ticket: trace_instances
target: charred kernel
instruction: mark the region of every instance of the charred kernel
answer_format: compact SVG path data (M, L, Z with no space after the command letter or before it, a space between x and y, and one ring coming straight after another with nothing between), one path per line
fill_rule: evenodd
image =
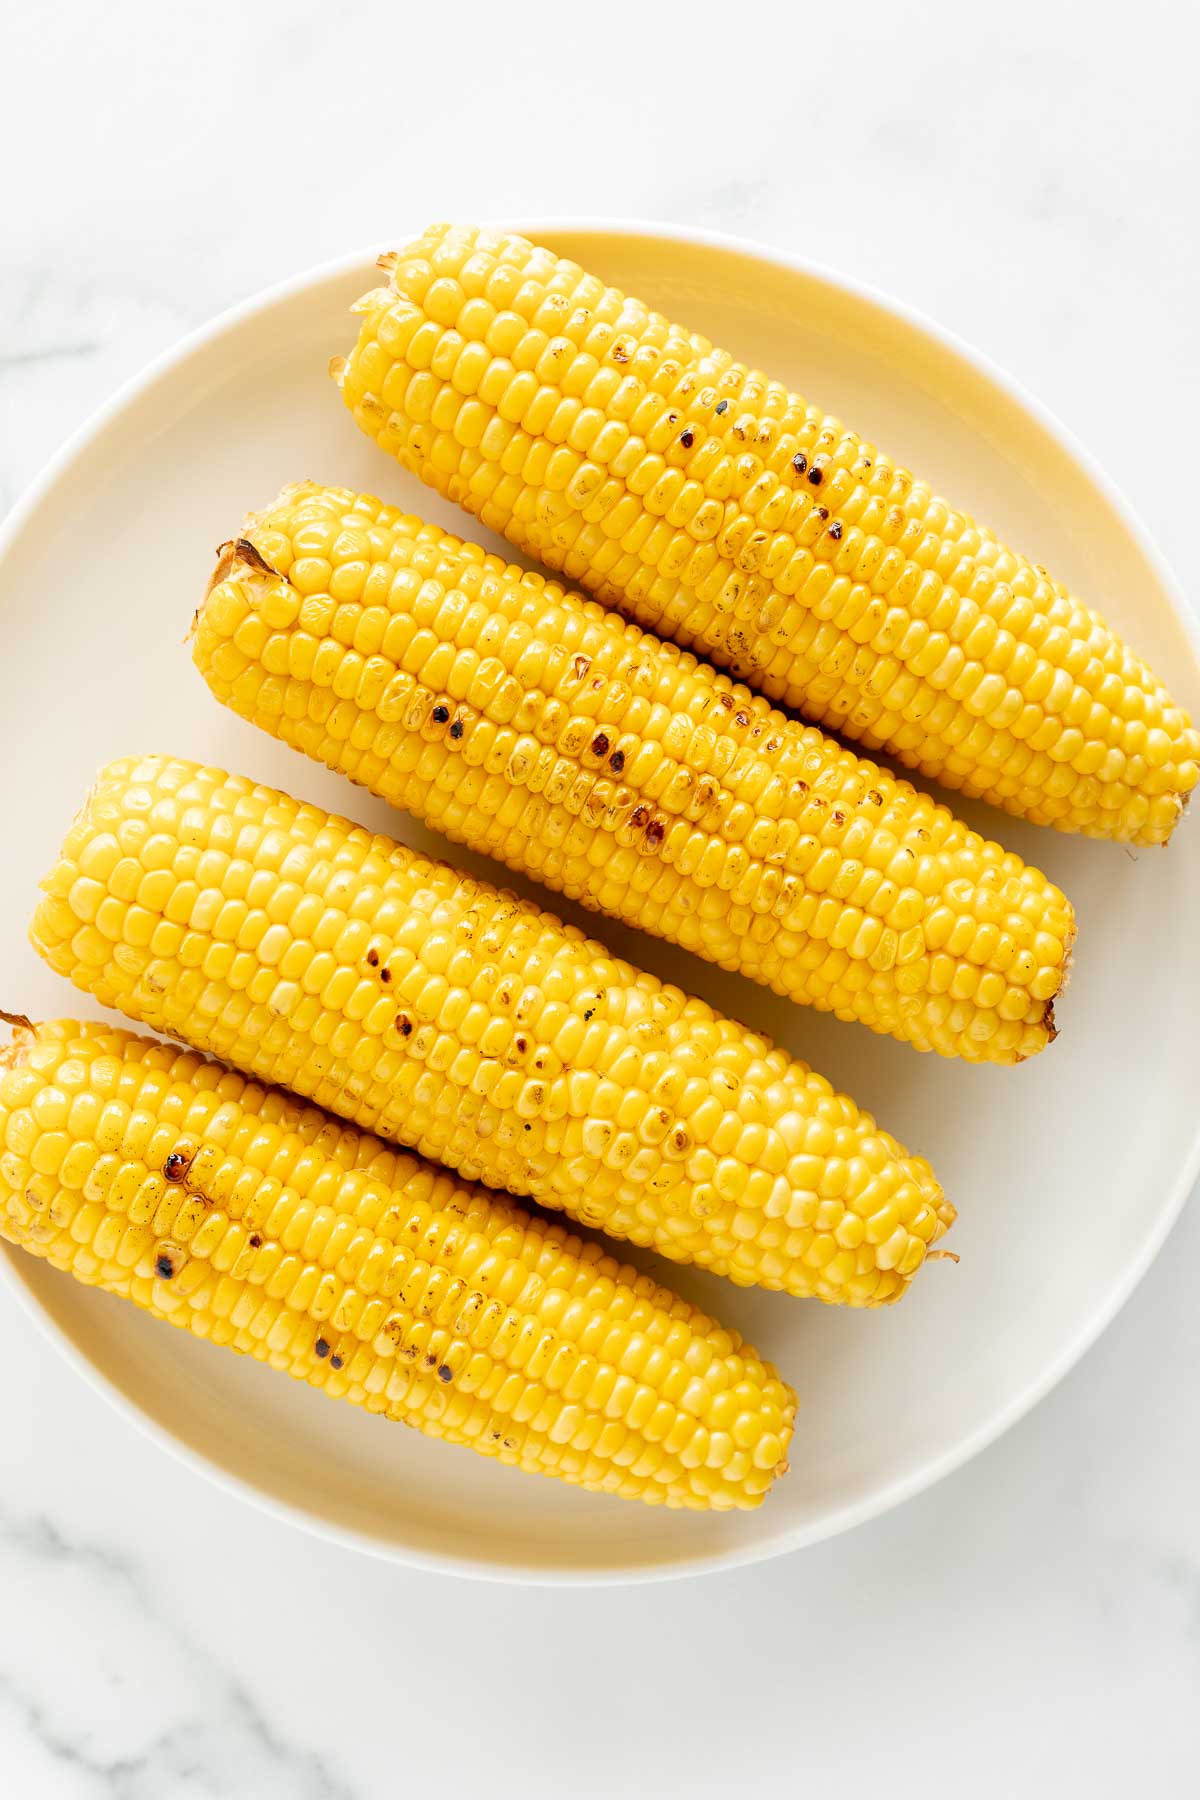
M618 749L611 754L610 761L610 766L614 773L618 774L622 772L625 766L625 756L624 752Z
M323 1359L329 1355L331 1347L328 1341L322 1336L318 1336L314 1344L314 1351L317 1357Z
M163 1166L163 1174L166 1180L172 1183L183 1183L191 1163L193 1157L177 1151L169 1154L166 1159Z
M808 481L815 486L819 486L822 481L822 472L820 468L815 465L808 469Z
M380 960L379 952L376 948L372 947L366 951L366 960L369 965L374 968L379 966Z
M634 808L630 816L630 824L639 829L645 825L650 815L647 807L639 803Z
M444 723L448 721L450 717L450 712L448 707L442 704L438 704L433 708L432 715L433 720L438 723Z
M255 1248L261 1247L263 1240L260 1234L254 1233L249 1236L248 1241L250 1247Z
M663 840L665 836L665 827L659 819L655 818L650 821L645 830L646 843L653 847L657 847Z
M694 433L690 427L682 432L679 440L682 447L687 448L691 448L695 440Z
M609 738L602 732L596 735L592 741L591 750L597 757L603 757L609 753Z
M330 1358L330 1367L336 1370L340 1370L344 1365L344 1358L337 1354L333 1354Z
M829 536L835 540L841 540L843 533L843 527L841 522L835 519L829 526Z
M457 740L462 738L464 731L463 723L459 720L455 720L451 725L449 735L452 739Z
M448 1364L442 1363L437 1367L437 1373L440 1380L444 1382L450 1382L452 1379L452 1371Z
M403 1014L398 1016L395 1022L396 1028L402 1036L410 1036L413 1030L413 1022L408 1016Z
M743 711L738 711L734 716L734 722L739 726L745 728L749 723L749 716Z
M807 456L802 452L798 452L792 459L793 467L797 474L803 475L806 471L808 467Z
M391 969L385 966L380 969L380 979L385 985L390 983L392 979Z
M162 1252L157 1257L155 1263L155 1273L162 1280L171 1280L177 1272L176 1260L170 1252Z
M714 410L717 415L722 415L728 410L729 402L727 399L721 399L717 404Z

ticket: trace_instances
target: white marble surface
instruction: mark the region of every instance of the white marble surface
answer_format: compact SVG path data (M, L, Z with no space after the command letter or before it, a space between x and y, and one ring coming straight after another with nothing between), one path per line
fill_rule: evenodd
M1200 1356L1200 1212L1193 1206L1132 1303L1081 1367L1009 1437L936 1490L851 1537L739 1574L638 1591L522 1591L420 1576L340 1552L275 1524L182 1470L107 1408L0 1297L0 1788L34 1798L370 1800L401 1790L463 1796L782 1792L911 1795L1194 1795L1200 1775L1200 1426L1192 1394ZM425 8L364 4L355 32L315 4L57 4L10 10L0 30L0 151L7 176L0 272L0 505L9 503L66 434L148 357L225 305L302 267L434 216L646 215L719 227L787 246L897 293L989 352L1057 410L1120 479L1169 558L1186 574L1195 527L1191 430L1200 400L1196 26L1173 5L1075 5L790 7L742 49L733 27L759 9L649 7Z

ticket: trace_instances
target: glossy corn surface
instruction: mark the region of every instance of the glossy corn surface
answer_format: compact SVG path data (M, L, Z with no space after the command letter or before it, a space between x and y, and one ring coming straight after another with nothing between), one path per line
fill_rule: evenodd
M770 696L936 780L1043 824L1145 845L1165 842L1200 771L1200 736L1148 666L1062 585L816 406L567 261L514 235L439 225L385 263L389 283L364 298L360 337L348 360L334 359L346 402L362 428L401 463L532 555L655 630L691 646Z
M1070 904L1042 873L962 825L949 811L697 661L587 601L369 497L306 483L287 491L223 550L213 585L196 621L192 654L215 695L243 716L445 832L591 907L676 943L787 996L943 1054L1006 1063L1032 1056L1054 1036L1053 999L1064 979L1074 927Z
M130 1299L156 1317L260 1360L334 1396L507 1463L592 1489L676 1507L753 1508L783 1469L796 1404L790 1389L736 1335L596 1247L277 1092L258 1087L217 1063L108 1027L65 1021L19 1031L0 1056L0 1235L79 1279Z
M535 1198L614 1235L748 1283L860 1306L897 1299L953 1216L931 1171L823 1080L751 1032L624 963L540 909L277 792L189 763L152 758L112 764L99 778L46 883L30 936L49 964L106 1004L457 1168L464 1176Z

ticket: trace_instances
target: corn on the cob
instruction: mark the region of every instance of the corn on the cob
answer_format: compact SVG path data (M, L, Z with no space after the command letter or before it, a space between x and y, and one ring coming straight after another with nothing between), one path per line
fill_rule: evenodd
M0 1056L0 1235L82 1280L131 1299L154 1315L427 1434L584 1487L675 1507L750 1508L783 1470L795 1405L791 1390L735 1334L596 1247L285 1096L248 1083L222 1065L110 1027L63 1021L19 1030Z
M748 1283L860 1306L897 1299L953 1215L932 1173L817 1075L703 1004L633 969L541 910L275 791L184 762L152 758L115 763L104 771L68 836L31 926L31 940L57 971L131 1016L495 1186L538 1199L617 1236Z
M359 426L416 474L524 549L655 630L690 645L769 695L941 782L1043 824L1145 844L1165 842L1200 771L1200 736L1149 668L1065 588L818 408L565 260L514 235L439 225L384 264L391 279L359 304L365 315L356 349L332 365Z
M225 549L195 629L194 658L216 695L239 713L462 842L535 876L577 901L664 937L788 996L950 1056L1014 1063L1040 1050L1053 1036L1053 999L1065 975L1074 920L1065 896L1039 872L970 831L941 806L680 652L586 601L370 498L306 483L288 491Z

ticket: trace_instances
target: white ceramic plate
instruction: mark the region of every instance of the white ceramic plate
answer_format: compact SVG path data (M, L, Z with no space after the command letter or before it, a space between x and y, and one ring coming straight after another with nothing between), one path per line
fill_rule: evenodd
M1134 1288L1180 1210L1200 1162L1193 1070L1200 1066L1200 941L1194 928L1200 820L1190 820L1166 855L1066 839L965 804L971 821L1046 868L1075 900L1081 933L1058 1043L1016 1070L955 1066L787 1004L636 933L574 914L620 952L764 1028L873 1108L889 1127L931 1156L961 1213L951 1241L963 1261L928 1266L900 1308L855 1316L672 1269L665 1277L748 1334L794 1381L802 1402L789 1476L757 1513L733 1518L658 1512L534 1480L335 1405L249 1361L218 1353L10 1249L0 1263L9 1285L95 1386L163 1443L226 1487L326 1536L403 1561L500 1577L551 1580L639 1579L728 1566L811 1543L880 1512L946 1474L1011 1424L1070 1367ZM328 357L352 341L348 304L375 279L366 256L306 275L247 304L151 367L68 446L9 524L0 556L6 683L0 728L7 785L0 1004L38 1016L95 1011L45 970L23 940L34 890L97 766L116 754L162 749L251 773L481 869L487 868L240 722L212 701L181 641L220 542L286 481L310 476L375 492L475 533L358 434L325 373ZM797 262L724 240L642 227L559 225L523 228L735 349L841 414L1086 594L1158 667L1195 711L1200 705L1196 631L1138 522L1055 424L963 346L879 298Z

